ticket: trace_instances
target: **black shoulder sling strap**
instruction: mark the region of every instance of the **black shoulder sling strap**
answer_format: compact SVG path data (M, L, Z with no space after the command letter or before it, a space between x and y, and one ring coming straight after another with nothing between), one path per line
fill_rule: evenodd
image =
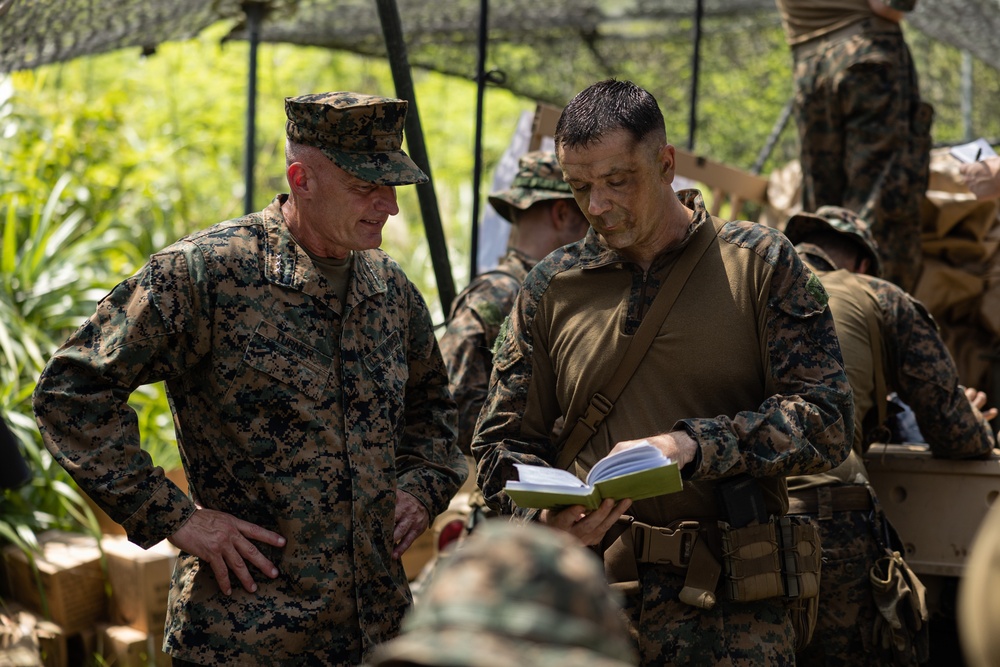
M621 362L603 391L599 391L594 394L586 411L575 423L559 454L556 467L565 469L569 467L608 414L645 355L666 317L694 269L717 235L725 221L713 217L701 225L668 276L628 345Z

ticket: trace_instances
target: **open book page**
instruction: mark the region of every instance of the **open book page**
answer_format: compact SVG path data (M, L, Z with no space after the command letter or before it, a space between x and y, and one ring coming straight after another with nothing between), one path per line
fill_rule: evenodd
M627 450L609 455L597 462L588 474L587 479L588 484L591 484L641 470L667 465L672 462L661 451L649 443L637 445Z
M584 482L568 471L556 468L523 464L514 464L518 471L519 480L507 482L507 488L541 490L545 489L556 490L562 493L578 493L584 496L591 491L590 487Z
M952 146L949 151L952 156L964 163L970 163L979 161L997 155L989 142L982 138L979 138L974 141L964 144Z

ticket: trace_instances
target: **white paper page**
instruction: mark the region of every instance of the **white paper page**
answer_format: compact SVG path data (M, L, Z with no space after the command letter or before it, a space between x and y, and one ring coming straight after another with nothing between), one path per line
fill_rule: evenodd
M588 475L588 484L637 471L668 465L670 461L661 451L649 443L638 445L630 449L607 457L597 463Z
M515 464L519 478L516 482L512 480L507 485L515 485L525 489L525 484L567 487L576 487L585 488L585 483L572 474L565 470L541 466L533 466L521 464Z
M991 145L983 138L979 138L972 142L951 147L949 153L954 157L964 163L969 163L979 161L997 155Z

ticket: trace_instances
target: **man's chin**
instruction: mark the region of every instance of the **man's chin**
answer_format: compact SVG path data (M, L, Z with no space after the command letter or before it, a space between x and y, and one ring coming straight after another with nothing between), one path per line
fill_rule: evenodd
M610 232L600 232L599 234L608 246L615 249L621 249L629 246L627 236L620 231L615 230Z

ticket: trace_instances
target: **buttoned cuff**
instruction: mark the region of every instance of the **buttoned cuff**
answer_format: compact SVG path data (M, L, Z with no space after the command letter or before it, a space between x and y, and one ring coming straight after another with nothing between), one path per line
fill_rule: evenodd
M122 527L126 530L129 540L143 548L149 548L177 532L196 511L196 505L182 490L165 477L162 482L142 506L122 523Z

